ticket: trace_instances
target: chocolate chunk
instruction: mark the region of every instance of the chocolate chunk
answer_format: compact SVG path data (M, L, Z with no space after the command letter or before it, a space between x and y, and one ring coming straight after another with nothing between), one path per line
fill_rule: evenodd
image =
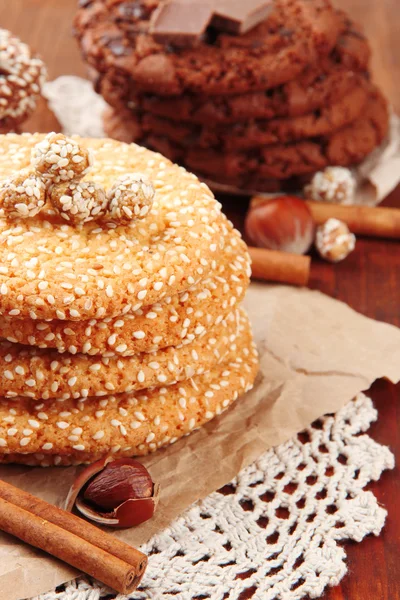
M199 42L201 37L205 32L208 25L212 17L213 6L211 2L201 0L185 1L180 0L168 2L162 5L154 13L151 21L150 30L156 40L161 43L171 43L178 46L192 46Z
M219 30L241 35L245 33L266 19L272 10L274 0L217 0L214 3L214 7L212 23Z
M164 43L171 43L178 46L192 46L198 44L209 25L219 32L226 32L237 35L244 34L267 18L273 7L273 0L227 0L169 0L158 8L153 14L150 26L150 31L157 42Z

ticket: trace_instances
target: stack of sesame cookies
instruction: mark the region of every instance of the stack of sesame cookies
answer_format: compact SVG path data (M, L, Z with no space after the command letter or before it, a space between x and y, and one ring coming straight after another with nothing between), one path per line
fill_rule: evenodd
M11 134L0 137L0 332L0 461L46 466L87 463L109 454L120 456L144 455L185 436L228 408L232 402L252 386L259 364L248 319L240 304L249 282L250 266L246 246L224 215L209 189L193 175L144 148L108 140L69 139L55 133L48 136Z
M29 47L7 30L0 28L0 134L19 130L21 123L27 119L34 110L41 93L41 90L46 78L46 69L42 60L32 53Z
M329 0L255 0L251 3L219 2L200 3L195 0L141 0L133 4L122 1L83 0L74 24L84 57L91 67L96 89L110 105L104 116L105 131L112 137L127 142L135 141L160 152L190 169L204 180L246 191L274 192L300 185L315 173L330 165L352 166L358 164L382 142L388 130L388 113L386 100L370 80L370 47L359 26L350 20L345 13L334 9ZM261 20L248 30L234 28L233 14L241 27L252 6L256 7ZM204 26L202 19L208 6L214 6L215 16ZM230 11L233 19L227 24L226 13Z

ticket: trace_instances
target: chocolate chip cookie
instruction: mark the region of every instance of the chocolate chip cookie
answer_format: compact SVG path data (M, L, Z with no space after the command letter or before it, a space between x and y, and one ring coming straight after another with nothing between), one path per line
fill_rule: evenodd
M212 149L186 148L164 136L148 135L141 142L183 164L188 168L208 179L218 182L220 178L224 182L241 182L243 189L253 189L257 181L284 180L307 175L333 164L347 166L354 165L360 162L382 142L387 133L388 125L388 113L387 102L379 91L372 84L369 89L367 102L360 116L352 123L328 136L321 136L291 143L261 146L246 151L226 152L222 153ZM112 113L105 121L109 135L118 135L119 130L126 136L134 132L125 127L116 113ZM274 182L270 191L278 191Z
M126 3L118 0L111 3L100 0L93 0L80 8L75 20L75 30L85 59L98 73L123 73L131 78L138 92L148 92L164 96L174 96L190 92L209 95L233 94L272 88L293 79L311 64L315 64L322 55L328 55L335 45L341 28L340 20L328 0L275 0L274 7L267 19L243 35L232 35L209 28L199 45L194 48L185 48L157 43L150 31L150 23L153 13L164 0L143 0L135 3L135 10L130 10Z
M125 127L136 135L131 140L139 142L147 136L153 135L166 138L182 147L192 148L214 149L229 152L252 149L280 143L291 143L298 140L329 135L355 121L360 115L367 101L368 95L368 83L364 81L335 104L317 109L310 114L291 118L281 118L269 120L252 120L230 124L207 126L200 126L181 121L177 122L147 113L135 110L131 112L127 110L118 112L119 118L125 123Z
M361 84L369 67L370 49L368 42L359 27L342 13L338 13L341 19L342 31L333 50L330 55L321 57L317 64L308 66L297 78L277 87L262 91L245 93L238 95L208 96L189 94L168 98L153 94L138 94L135 82L123 71L108 70L101 73L92 72L92 78L96 89L110 105L120 109L129 108L174 120L209 126L222 123L234 123L251 119L271 119L279 117L295 117L309 113L321 107L335 104L350 93L353 89Z

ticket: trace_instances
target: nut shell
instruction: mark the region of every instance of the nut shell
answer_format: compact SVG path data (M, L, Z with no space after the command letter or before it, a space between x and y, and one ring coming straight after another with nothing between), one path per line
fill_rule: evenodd
M146 480L148 484L149 475L145 467L133 459L119 459L115 460L111 457L105 457L83 469L71 487L66 499L64 509L70 512L75 508L85 517L99 524L115 528L126 528L138 525L146 521L152 517L156 509L159 500L160 488L158 484L152 484L151 495L144 498L126 499L109 511L95 505L91 493L90 503L87 502L84 496L92 481L96 480L96 475L101 474L115 463L115 470L128 464L133 465L140 476L137 481L142 481L143 475L143 469L147 474ZM110 506L117 502L115 489L107 491L103 486L107 483L105 479L101 488L105 493L101 495L102 501ZM126 498L126 486L121 488L121 497ZM113 476L112 480L115 485L123 478ZM140 486L143 493L143 483Z

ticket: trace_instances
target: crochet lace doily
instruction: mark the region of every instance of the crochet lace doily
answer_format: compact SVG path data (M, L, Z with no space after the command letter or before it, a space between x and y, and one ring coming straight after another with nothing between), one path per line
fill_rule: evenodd
M305 597L318 598L327 586L337 585L346 572L346 551L338 542L349 539L359 542L368 534L379 535L385 521L386 511L379 506L373 494L363 489L372 480L378 480L383 470L394 468L394 458L389 449L373 441L365 432L378 416L370 399L362 394L336 414L323 417L294 439L269 451L242 472L230 484L194 505L168 528L151 540L141 549L150 556L148 568L140 588L130 597L134 600L151 599L192 600L236 600L244 596L270 600L299 600ZM116 595L99 583L82 578L52 592L42 595L34 600L127 600L126 596Z

